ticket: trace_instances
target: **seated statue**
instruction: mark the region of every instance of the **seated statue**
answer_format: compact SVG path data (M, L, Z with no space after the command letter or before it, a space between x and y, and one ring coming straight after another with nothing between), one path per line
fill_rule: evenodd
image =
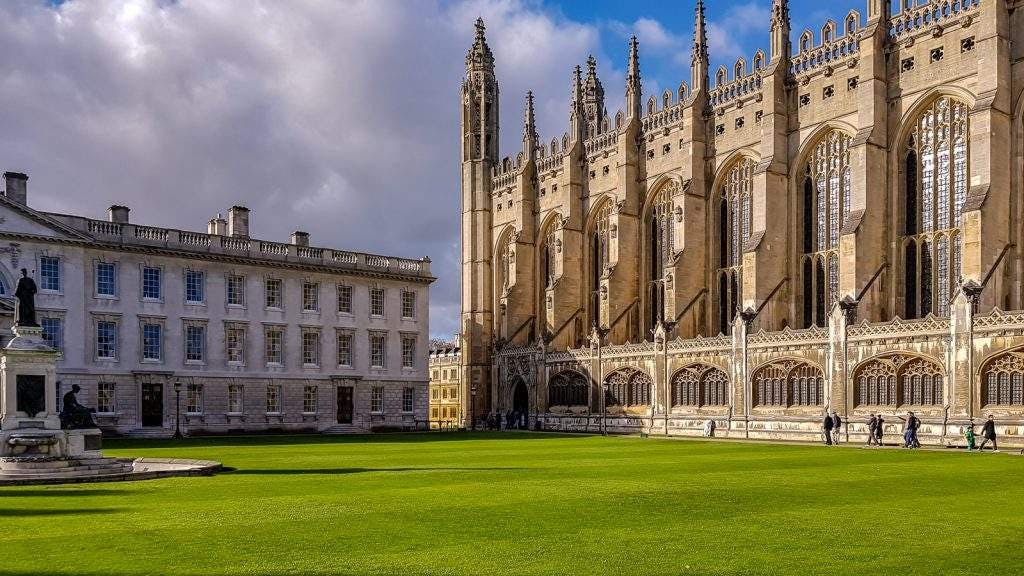
M64 395L63 400L63 409L59 415L62 428L67 429L96 428L92 415L96 409L85 407L78 402L76 395L81 389L79 385L74 384L69 392Z

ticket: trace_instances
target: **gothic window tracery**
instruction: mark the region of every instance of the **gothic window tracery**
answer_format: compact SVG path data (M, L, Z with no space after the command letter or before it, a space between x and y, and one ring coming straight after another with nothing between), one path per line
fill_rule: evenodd
M589 386L587 377L580 373L573 370L566 370L554 375L549 382L548 402L549 406L584 406L588 404L588 394Z
M542 265L542 276L544 280L546 289L553 288L557 277L557 266L558 256L560 249L560 242L558 238L557 216L548 225L542 237L543 244L541 253Z
M942 316L949 315L949 301L960 280L961 258L961 214L966 201L969 156L968 105L950 97L940 97L921 113L915 122L906 143L904 185L905 202L904 207L904 301L906 318L914 318L933 313Z
M590 243L590 300L591 326L600 324L600 315L602 303L600 295L601 281L605 270L610 266L610 228L611 202L606 201L594 214L591 226Z
M606 406L649 406L651 401L652 380L648 375L638 370L630 368L625 368L612 373L606 380Z
M719 261L718 278L718 307L719 329L724 334L731 333L731 323L740 304L740 294L743 248L751 233L751 220L754 161L748 158L742 158L729 169L721 187L718 211L718 240L717 245Z
M647 225L648 243L648 300L647 304L649 329L653 329L656 324L664 319L664 303L665 299L664 282L665 273L673 259L673 224L672 220L673 196L677 188L673 184L662 188L655 196L650 207Z
M720 369L703 364L694 364L678 371L672 379L672 407L687 406L692 407L715 406L728 406L728 377L725 372Z
M944 404L944 379L942 369L932 361L907 355L896 354L870 359L858 367L854 375L854 396L859 407L873 406L894 408L898 406L935 406Z
M1004 352L996 356L986 363L982 371L982 404L986 406L1024 406L1024 349L1020 348Z
M752 379L755 398L755 405L763 407L819 406L824 404L824 378L821 369L807 363L794 360L786 360L771 363L758 369Z
M849 154L850 136L838 130L833 130L827 134L815 145L806 165L803 187L804 226L803 241L803 327L826 325L828 312L839 297L839 269L838 248L841 231L849 219L851 196L851 176L849 164Z

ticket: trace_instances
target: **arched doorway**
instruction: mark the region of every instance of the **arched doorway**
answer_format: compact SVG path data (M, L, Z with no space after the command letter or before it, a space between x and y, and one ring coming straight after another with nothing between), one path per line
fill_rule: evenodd
M526 428L528 419L529 399L527 387L521 378L516 378L514 383L512 395L512 407L513 415L512 424L508 427Z

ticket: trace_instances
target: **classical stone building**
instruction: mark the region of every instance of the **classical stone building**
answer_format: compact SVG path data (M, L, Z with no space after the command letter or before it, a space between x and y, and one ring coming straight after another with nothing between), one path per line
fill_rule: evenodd
M464 420L460 381L461 377L461 357L459 344L457 339L451 342L441 341L432 341L429 356L430 398L429 403L430 413L429 417L431 429L448 429L460 427Z
M593 59L570 76L569 131L550 139L536 133L532 94L526 94L521 150L503 159L498 152L498 80L481 21L468 55L462 88L463 398L476 385L479 412L529 409L532 421L552 429L597 429L603 419L611 429L696 435L704 419L715 418L722 433L738 437L818 439L820 417L830 408L846 416L849 436L861 438L868 413L919 413L927 441L952 441L967 420L994 413L1008 442L1021 443L1024 419L1024 316L1022 309L1022 148L1024 144L1024 3L1019 0L873 0L814 31L791 32L788 2L773 0L767 47L727 68L710 69L703 2L697 2L690 78L662 94L643 94L638 42L629 42L624 110L608 111Z
M9 296L23 267L38 285L37 306L45 338L61 352L57 366L61 395L75 383L82 387L79 401L98 410L96 421L105 431L141 435L168 435L175 429L176 387L180 389L181 427L191 433L275 430L349 432L381 428L426 428L428 403L427 372L429 259L412 260L310 246L308 233L295 232L288 244L250 238L250 211L238 205L209 222L206 233L160 228L130 222L128 207L111 206L107 220L38 211L28 206L27 175L5 172L6 187L0 205L0 301ZM9 300L0 310L7 338L12 321Z

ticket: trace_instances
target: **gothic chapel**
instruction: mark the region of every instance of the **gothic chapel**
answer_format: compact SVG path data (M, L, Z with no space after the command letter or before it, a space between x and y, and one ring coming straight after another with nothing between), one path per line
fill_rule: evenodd
M568 132L547 138L536 133L532 93L526 93L521 149L510 157L499 157L499 91L494 59L479 20L462 87L462 379L467 418L493 412L524 414L530 428L698 435L706 419L716 420L720 434L735 437L817 440L824 411L836 410L848 424L841 433L863 442L869 412L921 416L923 442L951 443L968 420L995 413L1005 444L1024 444L1024 360L1022 181L1024 177L1024 0L868 0L865 8L793 36L787 0L773 0L768 47L728 67L710 70L704 2L697 1L690 78L662 94L643 94L638 40L629 42L624 110L608 111L593 58L571 72Z

